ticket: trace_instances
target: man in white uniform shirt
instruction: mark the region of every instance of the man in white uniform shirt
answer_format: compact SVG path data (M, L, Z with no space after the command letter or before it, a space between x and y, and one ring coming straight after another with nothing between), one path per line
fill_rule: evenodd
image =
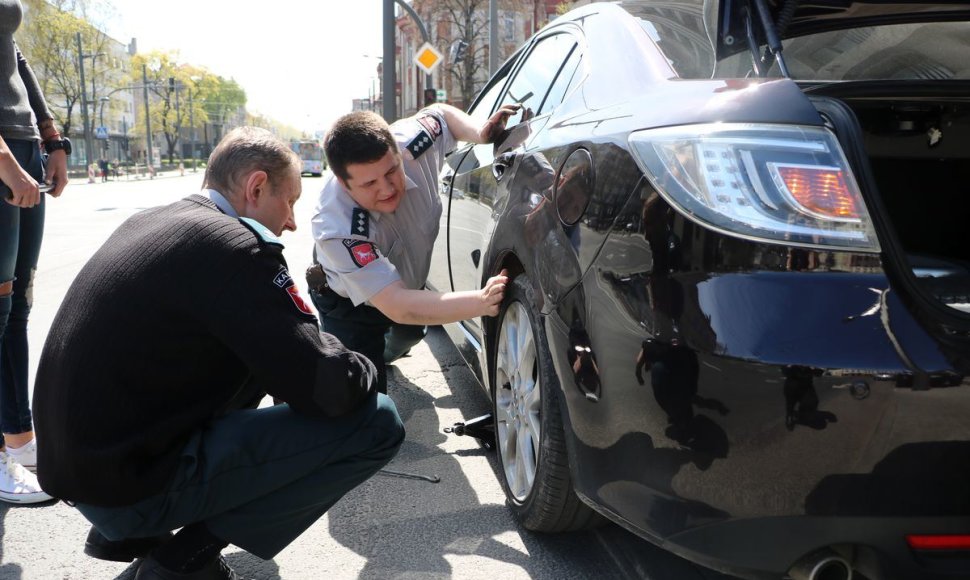
M442 209L436 178L455 142L494 143L504 132L507 119L518 110L518 105L505 105L482 124L455 107L437 103L389 126L380 116L370 112L354 112L338 119L326 137L325 148L331 172L323 188L312 223L316 264L308 272L309 287L324 330L340 339L350 349L366 355L379 370L379 392L386 392L386 371L384 363L396 359L424 337L426 326L497 314L508 279L504 271L489 279L480 291L436 293L424 289Z

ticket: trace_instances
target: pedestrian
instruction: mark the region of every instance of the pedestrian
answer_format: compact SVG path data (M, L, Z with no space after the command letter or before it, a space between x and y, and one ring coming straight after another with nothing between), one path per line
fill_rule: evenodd
M0 0L0 181L3 185L3 200L0 204L0 433L0 500L16 503L33 503L51 500L42 490L32 472L36 464L36 447L28 390L28 345L27 322L32 303L32 281L38 262L44 227L45 197L38 186L40 181L54 186L48 193L57 198L68 184L66 156L71 152L70 141L60 136L34 74L12 37L22 21L23 9L19 0ZM42 149L47 153L46 178Z
M481 291L438 293L424 290L442 208L437 188L437 176L457 140L479 143L494 143L504 132L507 119L520 108L517 104L504 106L483 123L450 105L435 104L389 126L379 115L366 111L351 113L338 119L325 138L325 151L332 173L324 184L312 222L316 264L308 270L308 283L324 329L338 337L346 346L367 356L378 367L380 392L386 392L386 364L402 356L425 336L426 326L497 314L507 281L506 271L489 278Z
M300 160L268 130L245 127L229 132L210 157L201 192L169 205L140 212L122 224L79 272L53 323L38 368L34 400L39 437L38 478L53 496L70 501L92 524L84 552L98 558L121 561L142 558L135 580L235 578L219 553L230 542L266 560L275 556L349 491L367 479L393 457L405 437L393 401L375 392L376 370L368 360L319 330L316 319L288 273L278 235L296 229L292 208L301 193ZM282 404L256 409L267 392Z
M99 169L102 182L108 182L108 163L106 159L102 158L98 162Z

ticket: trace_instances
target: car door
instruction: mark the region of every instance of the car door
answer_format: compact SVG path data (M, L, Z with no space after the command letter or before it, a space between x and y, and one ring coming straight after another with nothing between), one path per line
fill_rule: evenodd
M575 36L565 32L552 32L536 40L515 68L510 81L506 82L500 92L501 97L488 113L507 103L519 103L523 108L507 122L508 134L501 143L469 146L469 151L453 168L448 230L449 234L448 251L453 288L458 291L479 289L483 280L484 254L489 246L496 220L506 206L509 186L517 169L515 159L527 146L529 138L548 118L551 107L544 107L547 97L559 78L567 63L575 70L575 62L570 59L578 44ZM481 339L480 319L462 321L463 327L477 339Z

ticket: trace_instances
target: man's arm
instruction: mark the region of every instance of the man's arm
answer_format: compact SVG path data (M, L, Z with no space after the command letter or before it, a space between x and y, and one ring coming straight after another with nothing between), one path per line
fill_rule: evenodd
M507 120L522 107L517 104L510 104L504 105L483 123L479 122L463 111L453 106L445 104L434 105L442 112L449 129L457 140L482 144L495 142L505 130Z
M426 290L413 290L406 288L402 281L397 281L386 287L370 299L370 302L395 323L417 325L437 325L484 316L496 316L504 296L504 291L508 282L507 271L503 269L500 274L489 279L482 290L440 293Z

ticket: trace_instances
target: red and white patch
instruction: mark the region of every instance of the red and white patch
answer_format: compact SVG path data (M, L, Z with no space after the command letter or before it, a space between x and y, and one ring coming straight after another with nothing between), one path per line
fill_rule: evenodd
M296 285L292 285L286 288L286 291L298 309L303 313L314 317L314 312L300 294Z
M364 267L375 260L379 259L377 252L372 243L363 241L358 241L347 246L353 261L359 267Z
M442 128L440 123L437 118L431 115L423 115L417 118L418 122L426 129L433 140L434 140L441 136L442 132Z

